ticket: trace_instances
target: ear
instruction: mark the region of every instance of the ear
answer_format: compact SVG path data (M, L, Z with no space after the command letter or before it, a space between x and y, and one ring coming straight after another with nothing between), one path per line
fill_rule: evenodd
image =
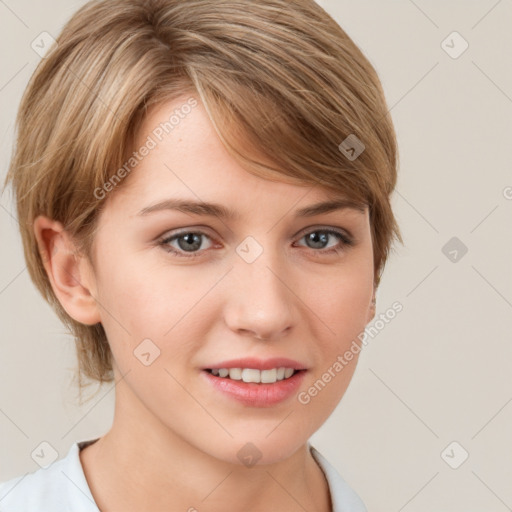
M368 323L374 319L376 312L376 293L375 288L373 294L372 299L370 306L367 320L367 324Z
M94 275L90 264L86 257L79 254L75 244L61 223L44 216L38 216L34 222L33 227L39 250L44 266L54 292L61 305L71 317L82 324L93 325L101 321L98 305L96 301L96 289Z

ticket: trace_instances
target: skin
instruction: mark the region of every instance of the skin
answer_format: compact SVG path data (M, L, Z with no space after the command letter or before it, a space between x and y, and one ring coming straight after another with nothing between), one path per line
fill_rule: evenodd
M223 360L240 357L290 357L309 367L299 391L307 390L345 352L375 314L372 298L374 294L373 250L368 213L347 209L294 220L293 211L330 198L323 188L265 180L248 173L228 154L200 104L136 166L121 187L109 194L94 243L94 265L79 254L61 224L43 216L36 218L34 229L52 286L63 307L75 320L90 325L101 321L114 356L116 404L112 428L100 440L81 451L80 459L92 493L102 512L153 510L207 511L330 510L329 490L322 472L308 451L307 440L325 422L345 393L357 364L357 356L305 406L295 396L270 408L249 407L226 397L203 380L201 368ZM226 220L169 210L138 216L140 209L172 196L220 203L238 212L239 220ZM158 240L181 229L205 232L195 258L178 257L166 251ZM153 107L140 128L135 146L139 148L154 129L189 97ZM331 227L351 234L355 245L346 247L332 234L323 245L309 243L305 235ZM250 265L236 253L236 247L248 236L253 236L264 250ZM160 349L160 355L147 367L133 354L137 346L148 337ZM236 454L249 441L262 453L257 465L245 467ZM182 239L167 243L186 256L187 242ZM325 250L338 246L339 251L326 255Z

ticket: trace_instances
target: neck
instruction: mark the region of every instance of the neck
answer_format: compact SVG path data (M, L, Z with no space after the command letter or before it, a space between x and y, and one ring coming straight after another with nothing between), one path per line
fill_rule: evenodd
M296 511L311 510L326 512L331 511L331 506L328 486L322 471L310 453L309 447L306 443L287 459L271 464L247 466L222 461L190 445L167 429L164 435L157 429L156 433L148 429L141 433L136 429L119 428L120 422L116 419L111 430L95 443L83 449L80 454L84 472L95 501L102 512L153 510L209 511L218 512L229 510L259 511L264 510Z

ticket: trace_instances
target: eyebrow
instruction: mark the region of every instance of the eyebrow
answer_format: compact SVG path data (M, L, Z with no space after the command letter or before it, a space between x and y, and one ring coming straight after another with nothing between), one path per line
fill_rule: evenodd
M229 208L217 203L176 199L171 198L159 202L150 206L144 208L138 212L137 216L145 216L151 213L164 210L174 210L190 214L206 216L215 216L224 219L239 219L239 214ZM317 215L329 213L334 211L350 209L363 213L366 213L366 205L346 199L334 199L307 206L296 211L294 215L295 218L304 217L312 217Z

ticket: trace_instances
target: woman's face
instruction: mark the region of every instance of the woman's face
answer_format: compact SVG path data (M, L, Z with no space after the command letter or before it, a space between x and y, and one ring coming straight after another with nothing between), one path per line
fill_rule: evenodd
M117 387L116 410L126 423L122 428L161 439L178 439L219 459L239 464L247 453L268 464L293 454L321 426L342 398L355 369L358 351L353 343L373 316L373 256L368 211L349 208L304 215L301 210L335 198L319 187L295 185L264 180L247 173L223 148L200 102L167 134L162 128L174 111L187 102L186 98L153 108L141 126L136 143L141 160L118 191L110 192L94 244L95 270L92 291L114 356ZM178 203L214 203L233 216L214 215L212 206L173 208ZM296 369L292 377L284 380L282 368ZM343 355L352 348L353 358L349 361ZM265 383L245 382L264 378Z

